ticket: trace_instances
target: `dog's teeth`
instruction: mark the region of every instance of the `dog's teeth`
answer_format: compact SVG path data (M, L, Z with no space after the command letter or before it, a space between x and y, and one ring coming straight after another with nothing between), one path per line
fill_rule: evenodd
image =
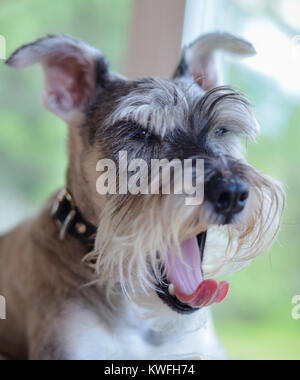
M168 288L168 291L171 296L175 296L175 292L174 285L172 284L170 284Z

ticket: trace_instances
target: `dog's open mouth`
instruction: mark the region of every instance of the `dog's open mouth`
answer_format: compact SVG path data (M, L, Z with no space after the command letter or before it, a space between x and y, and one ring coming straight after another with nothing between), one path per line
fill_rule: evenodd
M229 283L224 281L220 283L214 280L204 280L202 266L207 233L203 233L196 237L190 238L182 243L182 260L169 250L168 261L164 263L166 275L163 285L160 285L159 297L174 310L180 313L191 313L201 308L209 306L215 303L221 303L226 297L229 291Z

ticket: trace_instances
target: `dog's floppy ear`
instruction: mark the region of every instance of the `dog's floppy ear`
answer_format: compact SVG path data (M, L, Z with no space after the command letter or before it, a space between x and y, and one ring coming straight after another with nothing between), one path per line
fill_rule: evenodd
M218 79L214 56L217 51L223 51L246 57L255 55L256 53L255 49L251 43L227 33L215 32L217 33L212 33L202 36L193 43L184 49L183 57L175 73L174 77L192 76L196 81L200 87L207 91L212 89L218 85Z
M17 69L22 69L37 63L41 64L45 75L46 89L44 99L46 107L56 114L68 123L72 122L74 118L82 116L97 93L101 88L105 86L110 77L109 67L101 52L89 46L78 40L65 36L51 36L46 38L40 39L33 43L23 46L13 53L6 63L10 66Z

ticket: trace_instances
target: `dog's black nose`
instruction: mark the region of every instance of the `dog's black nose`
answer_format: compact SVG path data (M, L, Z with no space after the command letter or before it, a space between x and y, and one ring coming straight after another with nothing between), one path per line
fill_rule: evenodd
M249 190L247 185L244 181L239 178L233 178L228 180L221 176L215 176L206 184L205 189L205 193L207 200L212 203L217 213L225 215L233 215L241 212L245 208L249 195Z

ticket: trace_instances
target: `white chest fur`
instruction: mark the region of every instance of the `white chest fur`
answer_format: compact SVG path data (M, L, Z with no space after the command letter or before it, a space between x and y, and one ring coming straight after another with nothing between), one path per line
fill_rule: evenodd
M174 314L173 318L177 319L177 327L172 322L172 327L162 335L151 330L154 322L150 320L141 320L142 311L131 305L124 316L120 317L120 323L109 329L101 321L96 313L77 306L71 306L63 323L60 343L69 358L73 360L123 360L162 359L225 359L224 353L219 343L215 333L210 313L207 309L190 316L179 316L171 311L165 306L160 304L171 317L170 312Z

